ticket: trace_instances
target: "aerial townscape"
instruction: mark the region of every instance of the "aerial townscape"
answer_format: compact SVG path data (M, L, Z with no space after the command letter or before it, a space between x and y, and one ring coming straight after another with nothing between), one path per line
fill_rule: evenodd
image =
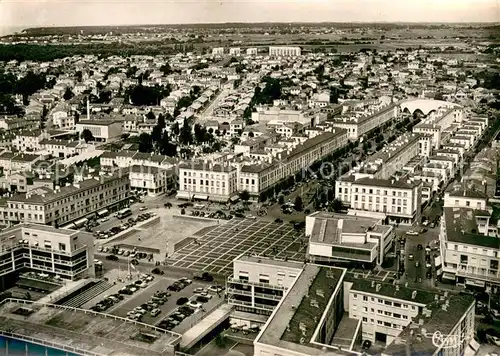
M417 23L369 22L228 22L184 24L29 27L0 36L0 355L67 356L333 356L337 355L500 356L500 26L493 23Z

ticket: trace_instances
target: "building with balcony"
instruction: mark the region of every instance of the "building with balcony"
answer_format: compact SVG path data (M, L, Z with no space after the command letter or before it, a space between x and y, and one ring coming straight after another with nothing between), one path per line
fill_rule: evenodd
M356 264L363 265L367 268L382 264L387 253L393 248L394 234L394 230L393 226L383 224L382 220L366 217L361 217L320 212L316 212L306 217L306 225L305 234L309 237L308 254L309 260L318 263Z
M343 280L346 273L345 269L308 264L302 270L277 306L254 342L254 356L288 355L295 356L352 355L353 346L358 340L359 321L348 317L344 314L346 299Z
M95 276L94 267L94 255L93 236L86 232L62 229L58 229L53 227L34 224L20 224L0 232L0 278L3 284L5 278L11 274L29 271L57 275L63 279L72 280Z
M112 175L105 175L88 179L61 187L57 187L53 190L46 187L33 189L24 194L16 194L9 198L0 205L0 221L6 225L21 223L35 223L56 226L61 226L93 216L102 209L117 210L128 205L128 199L130 188L130 184L128 172L123 172Z
M226 292L228 296L228 303L234 306L236 310L253 313L266 315L270 315L279 302L283 297L285 293L295 281L302 270L303 264L299 262L281 260L245 255L241 255L233 261L233 275L228 278Z
M480 288L488 288L495 292L500 290L500 240L497 234L497 226L490 226L491 213L487 210L478 210L475 206L467 207L460 207L460 200L457 207L445 207L443 217L441 221L440 240L441 255L443 259L443 279L462 285Z
M403 354L420 355L463 355L469 344L473 344L474 331L475 301L473 297L468 295L451 295L447 292L441 293L422 290L417 290L403 286L386 283L379 283L362 279L348 278L344 284L345 293L348 294L349 317L361 320L361 338L387 346L381 355L399 355ZM433 336L437 330L444 336L442 344L436 345Z

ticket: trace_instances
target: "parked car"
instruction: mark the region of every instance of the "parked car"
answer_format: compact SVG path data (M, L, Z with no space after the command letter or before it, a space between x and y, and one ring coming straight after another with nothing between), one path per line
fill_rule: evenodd
M418 261L415 263L415 267L419 268L420 266L420 262Z
M420 250L418 251L423 250L423 248L422 244L418 244L417 247L417 249Z
M200 273L194 275L193 278L195 280L200 280L209 282L213 281L213 276L209 273L207 272L203 272L203 273L200 274Z
M195 309L199 309L202 308L202 304L198 302L194 301L190 301L186 304L189 306Z
M150 317L155 317L161 313L161 310L156 308L156 309L151 310L150 314L152 316Z
M146 211L148 208L144 206L142 206L142 208L141 206L139 210L142 211Z
M414 257L414 255L412 254L410 254L408 255L409 261L413 261Z
M362 344L362 348L363 350L367 350L371 347L372 343L372 342L368 340L364 340Z
M223 291L224 289L224 287L220 286L213 285L209 287L208 290L212 292L219 293Z
M105 259L112 261L117 261L120 259L115 255L109 255L105 257L107 258Z
M406 235L413 236L418 236L419 234L418 232L411 230L407 232L406 231Z

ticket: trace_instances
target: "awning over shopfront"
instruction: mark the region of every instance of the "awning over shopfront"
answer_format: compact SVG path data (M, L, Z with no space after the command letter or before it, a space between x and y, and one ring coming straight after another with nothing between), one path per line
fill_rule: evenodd
M455 281L456 277L455 279L455 274L447 272L444 272L442 278L445 279L451 280Z
M100 217L105 216L109 214L109 211L106 209L104 209L100 211L96 214Z
M239 200L240 199L239 195L235 195L233 196L229 199L231 202L235 202Z
M189 200L191 198L191 194L188 192L178 192L176 196L177 199L185 199Z
M208 200L209 197L206 195L196 194L194 197L194 199L201 200Z
M485 282L483 281L470 279L466 279L466 280L465 284L468 285L479 287L485 287Z
M81 219L80 219L74 222L74 225L77 227L82 226L89 221L88 220L87 218L83 218Z

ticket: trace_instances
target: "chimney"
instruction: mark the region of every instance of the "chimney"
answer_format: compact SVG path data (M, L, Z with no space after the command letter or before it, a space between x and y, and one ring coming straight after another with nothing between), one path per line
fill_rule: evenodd
M88 96L87 99L87 120L90 120L90 104Z

